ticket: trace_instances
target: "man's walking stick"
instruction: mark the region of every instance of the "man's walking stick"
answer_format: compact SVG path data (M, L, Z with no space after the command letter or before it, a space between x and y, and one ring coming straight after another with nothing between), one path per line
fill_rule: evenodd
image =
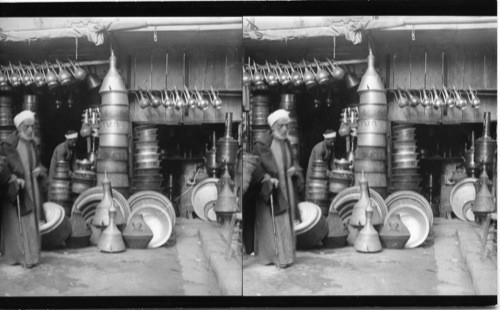
M21 217L20 203L19 192L16 197L17 201L17 209L20 233L21 241L21 252L23 257L24 265L23 263L23 268L26 269L26 260L24 248L25 244L24 241L24 237L22 224Z
M273 228L274 237L275 245L275 251L277 262L276 261L276 266L279 270L280 269L279 256L278 244L276 230L276 226L274 212L274 205L272 191L270 195L271 212Z

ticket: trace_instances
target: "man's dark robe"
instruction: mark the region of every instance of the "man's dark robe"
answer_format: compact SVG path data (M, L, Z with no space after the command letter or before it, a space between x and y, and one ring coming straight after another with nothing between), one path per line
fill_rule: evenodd
M280 171L278 166L283 166L283 162L278 164L272 149L273 137L270 130L263 137L254 143L253 154L259 156L261 162L252 176L250 185L244 197L243 214L244 224L243 235L246 253L254 253L262 264L276 263L274 234L272 224L271 209L269 195L273 192L274 208L286 211L275 216L277 234L280 253L279 262L283 266L292 263L294 259L295 241L293 230L293 224L297 206L288 206L288 193L284 176L285 171ZM293 160L291 144L287 141L283 141L288 163L288 167L295 166L297 170L297 177L293 177L295 201L298 202L298 194L303 192L304 186L301 171ZM269 182L264 180L266 174L281 181L277 188L272 192Z
M41 236L39 232L39 216L36 214L43 214L41 200L39 206L35 205L35 188L39 191L38 195L41 197L41 182L37 180L39 186L34 186L32 179L32 170L39 165L39 158L36 153L36 148L33 142L21 141L15 132L0 144L0 155L7 157L8 167L3 173L13 174L18 178L25 180L25 188L20 190L19 196L21 216L21 222L23 238L21 236L18 213L17 199L17 195L10 185L8 191L2 192L1 201L1 227L0 251L5 258L8 264L20 263L29 266L39 263L41 243ZM25 255L22 255L23 247ZM21 157L19 152L23 153ZM28 172L25 168L29 168Z

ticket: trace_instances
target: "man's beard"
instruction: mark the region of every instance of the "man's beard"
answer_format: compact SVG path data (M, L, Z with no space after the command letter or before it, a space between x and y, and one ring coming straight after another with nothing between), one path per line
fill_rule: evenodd
M20 133L19 131L19 137L24 140L27 141L32 141L34 137L34 133L33 132L29 134L25 134L27 133L21 131Z

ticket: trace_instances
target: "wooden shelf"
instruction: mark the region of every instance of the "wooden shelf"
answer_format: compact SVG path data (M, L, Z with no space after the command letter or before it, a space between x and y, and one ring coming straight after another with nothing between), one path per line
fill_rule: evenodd
M464 158L460 157L425 157L420 159L421 160L434 161L438 161L455 160L461 160Z
M201 161L206 160L202 157L194 157L190 158L176 157L171 157L169 158L163 158L164 161Z

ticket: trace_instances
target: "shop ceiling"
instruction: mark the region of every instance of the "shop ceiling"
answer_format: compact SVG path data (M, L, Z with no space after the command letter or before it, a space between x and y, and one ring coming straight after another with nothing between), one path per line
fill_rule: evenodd
M2 19L0 23L0 64L4 65L10 62L41 62L46 59L49 61L71 59L85 60L107 59L109 55L110 44L116 52L121 53L142 50L173 48L185 48L189 46L241 46L241 18L234 18L91 18L87 19L79 18L70 19L66 22L60 18Z

